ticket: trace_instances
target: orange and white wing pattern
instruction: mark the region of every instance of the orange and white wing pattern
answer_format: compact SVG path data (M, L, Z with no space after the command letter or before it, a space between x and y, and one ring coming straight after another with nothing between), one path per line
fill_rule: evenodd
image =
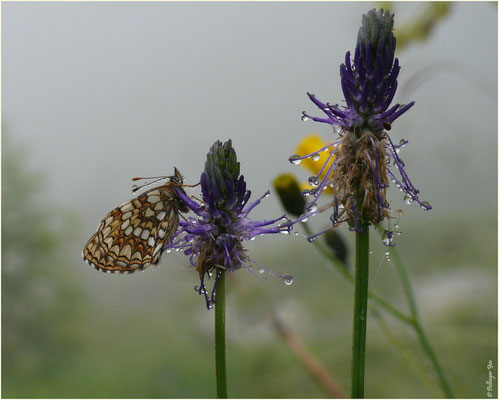
M124 273L131 273L138 269L142 269L155 266L158 262L163 249L177 230L180 211L185 211L185 207L176 193L176 188L181 190L182 178L176 169L175 175L169 183L150 190L114 209L102 220L96 232L89 240L85 246L82 253L84 261L101 271L111 273L117 272Z

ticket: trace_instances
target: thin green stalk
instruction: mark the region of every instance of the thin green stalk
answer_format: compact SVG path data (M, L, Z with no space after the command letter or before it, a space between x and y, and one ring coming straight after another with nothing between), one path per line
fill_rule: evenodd
M335 267L343 276L346 279L353 284L354 282L354 278L347 268L346 265L339 260L327 249L321 244L319 240L315 240L314 244L321 253L332 262ZM382 308L396 318L408 324L413 325L413 319L409 317L391 305L383 299L369 290L368 295L371 300L376 303ZM304 229L308 235L311 235L312 233L307 223L302 223Z
M435 381L428 375L427 370L423 364L421 358L416 355L415 351L408 346L395 335L390 329L388 325L382 316L378 311L371 308L371 311L381 330L387 338L397 349L400 355L404 360L406 365L412 368L415 373L433 394L435 398L440 395L441 389Z
M226 360L225 337L225 294L226 290L225 285L225 271L222 270L217 282L215 309L215 349L217 397L220 398L227 398Z
M367 310L368 294L369 260L369 229L367 224L362 224L362 233L356 232L355 237L355 296L354 307L353 330L352 369L352 385L351 398L364 398L364 392L365 353L366 341Z
M421 345L431 362L437 374L439 382L447 398L453 398L454 396L449 384L438 361L437 357L430 344L421 324L412 287L410 283L408 275L404 266L396 250L393 247L390 251L390 254L395 266L402 284L403 290L407 299L409 306L413 322L412 324L416 332Z

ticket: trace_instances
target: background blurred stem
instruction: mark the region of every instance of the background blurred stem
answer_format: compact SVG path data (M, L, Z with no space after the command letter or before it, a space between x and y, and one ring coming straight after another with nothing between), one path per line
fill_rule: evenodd
M362 232L355 232L355 296L354 305L353 328L352 368L352 385L351 398L364 398L364 392L365 355L366 341L367 312L368 296L369 260L369 227L366 223L361 225Z
M410 310L410 316L408 316L389 304L385 300L369 291L368 296L371 301L399 320L410 325L416 331L417 337L426 355L432 364L437 374L439 383L442 390L446 397L450 398L454 397L453 393L434 352L422 327L413 292L406 270L395 248L390 248L390 256L394 264L402 284L402 288L408 302ZM342 276L352 284L355 280L344 263L339 260L326 248L317 239L314 244L321 254L325 256ZM305 221L302 225L307 235L313 234ZM379 234L382 235L382 231L378 230Z
M217 283L215 309L215 339L216 371L217 398L227 398L226 366L225 334L225 271L222 270Z
M424 351L430 360L437 374L439 382L446 397L450 398L454 397L453 393L450 387L441 367L423 329L419 316L412 287L410 283L408 275L404 266L395 248L390 248L390 256L393 261L402 284L403 290L408 302L413 322L411 322L416 332L421 345Z
M333 398L346 398L346 395L332 377L331 374L319 360L307 349L298 336L294 334L290 328L281 320L273 308L271 308L271 317L278 333L284 341L298 358L302 361L304 365L311 374L319 383L327 395Z
M396 347L400 355L404 360L405 363L412 368L419 378L429 389L432 393L434 397L438 397L441 393L441 387L429 377L427 372L419 357L415 353L407 344L402 342L389 328L388 325L380 313L371 307L371 311L381 330L392 344Z
M317 248L324 256L330 260L337 270L346 279L353 284L354 282L354 278L347 268L346 265L339 260L327 249L317 240L313 242ZM388 303L383 299L370 291L368 293L369 298L378 305L396 318L408 324L413 325L413 320L400 311L395 308ZM302 224L308 236L312 234L312 233L307 223L305 222Z

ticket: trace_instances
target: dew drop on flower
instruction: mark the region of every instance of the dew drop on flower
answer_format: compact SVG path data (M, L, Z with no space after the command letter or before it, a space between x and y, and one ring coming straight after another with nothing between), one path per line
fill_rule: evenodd
M212 309L213 307L212 303L211 305L210 303L208 306L208 309Z
M257 271L261 274L262 274L266 271L265 270L261 268Z
M171 248L168 248L166 251L166 253L171 253L172 249L171 251Z
M311 155L313 156L311 157L313 161L318 161L320 158L320 154L313 154L315 155Z
M315 237L313 237L309 236L308 238L307 236L307 240L312 243L313 242L315 241Z
M318 186L319 182L319 180L317 176L310 176L308 180L309 184L312 186Z
M425 201L423 201L421 207L424 210L428 210L430 209L429 205L430 206L429 202Z
M414 201L412 197L413 196L407 195L405 195L404 198L404 200L406 204L410 204Z
M134 184L133 186L132 184L132 193L135 193L138 189L138 185Z
M292 284L293 282L293 278L291 276L287 276L283 278L284 282L287 286L288 286Z
M386 232L385 232L382 237L382 242L387 246L388 246L392 243L392 239L390 235Z
M302 115L301 120L304 122L309 120L310 118L308 116L307 117L303 111Z
M388 257L390 254L389 250L388 252L387 250L384 254L386 254L384 255Z
M317 205L314 203L310 205L311 206L306 207L308 211L309 210L311 212L315 212L317 209Z
M301 157L298 155L294 155L290 157L289 156L289 161L293 164L297 165L301 163Z
M334 125L333 127L333 131L337 134L339 135L343 133L343 129L342 127L338 125Z

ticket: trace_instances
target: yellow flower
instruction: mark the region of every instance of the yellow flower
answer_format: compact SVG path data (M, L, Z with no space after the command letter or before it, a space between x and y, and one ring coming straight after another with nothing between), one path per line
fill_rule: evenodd
M299 143L296 149L296 154L302 156L316 152L327 145L317 133L311 133L303 138ZM317 176L324 164L321 160L324 160L329 155L327 150L324 152L319 153L320 158L315 161L311 158L307 158L302 160L300 165L310 171ZM334 159L334 155L328 162L323 171L319 177L321 181ZM307 183L303 182L300 185L301 190L309 190L313 187ZM332 194L333 192L331 187L324 188L324 193Z

